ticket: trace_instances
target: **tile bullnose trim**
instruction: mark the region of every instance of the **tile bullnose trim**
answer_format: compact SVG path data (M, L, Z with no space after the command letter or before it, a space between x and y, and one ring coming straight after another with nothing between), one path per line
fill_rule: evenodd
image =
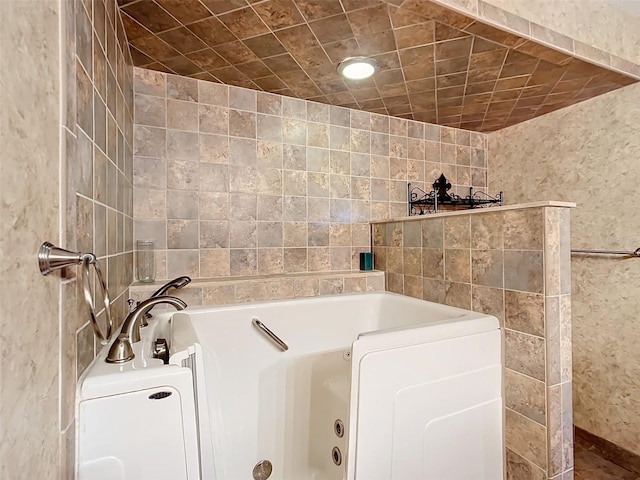
M576 208L576 203L559 201L541 201L537 202L509 205L499 207L481 208L464 210L458 211L442 212L431 214L402 217L398 217L389 219L371 221L370 224L378 224L393 223L403 221L416 221L434 218L440 218L450 216L457 216L473 214L490 213L529 208L543 208L547 207L562 208Z

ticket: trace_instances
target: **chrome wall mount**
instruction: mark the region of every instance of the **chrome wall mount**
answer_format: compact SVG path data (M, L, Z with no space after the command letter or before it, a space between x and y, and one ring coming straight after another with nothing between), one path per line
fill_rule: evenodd
M39 249L38 256L39 268L42 275L47 275L56 270L77 265L82 264L82 278L85 301L89 310L92 327L96 336L103 345L107 344L112 333L113 325L110 308L110 299L105 280L98 261L93 253L88 253L74 252L57 247L49 242L44 242ZM93 265L102 292L106 321L106 325L104 330L100 328L97 319L95 304L91 289L89 266Z
M606 255L619 256L636 257L640 257L640 247L632 251L625 251L603 250L581 249L572 249L571 252L572 254L591 255Z

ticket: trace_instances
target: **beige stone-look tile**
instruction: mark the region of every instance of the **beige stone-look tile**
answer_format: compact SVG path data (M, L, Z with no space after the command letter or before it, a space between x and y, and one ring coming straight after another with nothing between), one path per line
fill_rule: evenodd
M319 295L329 295L342 294L344 291L344 281L343 277L329 277L325 278L320 278L319 285Z
M230 109L229 112L229 135L233 136L249 138L256 138L256 115L255 113Z
M262 301L266 300L266 288L264 282L254 281L248 281L235 284L235 303L244 303Z
M139 68L134 68L134 92L139 93L157 96L164 97L166 93L166 80L167 76L163 73L151 70Z
M158 189L148 189L136 188L134 191L134 218L139 219L151 220L154 219L166 219L166 206L165 191Z
M303 272L307 271L307 248L284 248L283 253L283 264L284 272L288 273L295 272Z
M433 279L423 278L423 299L429 301L443 304L445 300L445 282L442 280L437 280Z
M257 272L257 249L238 249L232 248L230 252L230 276L238 276L255 275Z
M282 248L258 248L258 275L267 274L278 274L284 272L284 253Z
M330 271L330 251L329 247L312 247L308 249L307 254L308 271L313 272Z
M399 247L387 247L386 264L386 271L394 273L403 273L404 262L403 261L403 249Z
M404 247L403 250L403 273L406 275L418 276L422 276L422 249L418 247ZM418 297L421 298L422 294Z
M387 271L385 274L385 282L387 286L388 291L393 293L404 294L404 275Z
M402 222L402 245L405 247L422 247L422 231L420 222L412 221Z
M264 248L283 247L283 229L282 222L261 222L257 222L257 233L258 237L257 244L260 249Z
M329 125L312 122L307 122L307 146L329 148Z
M229 87L229 106L232 108L255 112L257 107L257 95L255 91L236 87Z
M544 228L544 209L540 208L528 208L530 209L510 210L504 212L504 249L527 250L543 250Z
M505 406L513 410L542 425L546 425L546 414L547 410L546 406L545 383L514 371L506 367L504 372L505 394Z
M258 114L256 127L257 137L259 139L281 142L282 140L282 122L280 117Z
M199 102L207 104L225 107L228 107L229 101L229 87L226 85L203 81L198 81L198 94Z
M505 274L504 283L504 287L508 289L524 291L535 293L543 293L544 279L543 256L542 252L531 251L504 250L504 270Z
M571 212L569 208L562 208L559 212L559 220L560 224L559 229L559 236L560 284L560 292L563 296L571 293L571 281L572 275L571 254L570 250L571 250L570 214Z
M444 252L444 262L445 266L444 270L445 280L454 282L467 283L471 283L471 258L469 249L451 249L447 248Z
M294 278L294 282L293 286L294 290L294 297L307 297L318 296L320 293L320 279L317 277L304 277L302 278Z
M198 130L198 106L196 103L181 101L183 100L167 100L167 128L197 132Z
M166 129L138 125L134 126L134 155L157 158L166 158Z
M385 285L384 281L385 279L384 275L377 274L375 275L368 275L366 279L367 289L368 292L385 292Z
M371 136L369 131L365 130L352 129L350 137L350 149L352 152L365 153L370 153Z
M228 135L229 131L229 109L223 107L199 104L199 131L202 133L211 133L223 135Z
M257 145L257 163L258 167L265 167L283 169L283 146L281 141L258 140Z
M374 245L373 250L374 269L383 271L387 271L387 247L375 247Z
M484 213L471 216L471 247L475 249L501 249L503 246L503 221L504 215L501 213Z
M390 161L390 178L399 180L403 180L403 181L407 179L407 162L406 158L401 158L391 157L389 163ZM404 190L406 191L406 187Z
M223 305L235 303L235 284L219 284L221 285L208 286L202 287L203 304L208 305Z
M276 195L258 195L257 212L257 220L262 221L283 221L283 197Z
M543 295L517 291L505 290L505 326L510 329L542 337L545 336L545 298ZM549 337L548 324L546 334L547 340Z
M546 354L547 382L549 386L561 383L561 344L560 321L560 303L558 297L546 297L545 302Z
M443 248L444 244L444 219L427 219L419 222L422 226L422 246L428 248ZM446 247L451 249L453 245L450 245L448 241Z
M249 167L254 167L257 163L257 145L255 140L243 138L233 138L229 138L229 163L233 165Z
M503 252L500 250L471 250L472 264L472 282L475 284L499 288L503 288Z
M472 285L472 311L479 312L495 316L499 321L502 328L505 323L505 311L504 290L500 288L495 288L477 285Z
M167 75L166 80L166 88L167 98L194 102L198 102L198 80L176 75Z
M200 275L203 277L225 277L230 275L230 253L229 249L223 248L215 248L213 249L201 249L199 252L200 260Z
M448 217L444 219L444 240L445 248L470 248L470 216L463 216Z
M198 250L169 250L167 253L167 273L168 277L173 278L185 275L192 277L199 277L199 254Z
M538 380L545 381L545 340L542 338L522 333L507 329L505 332L505 365L515 371L529 376Z
M506 441L509 446L535 465L546 471L547 467L546 448L546 431L545 427L507 408L505 419L505 435Z
M304 146L307 144L307 123L306 121L289 118L282 118L282 126L283 142L290 144Z
M167 162L167 187L173 189L194 190L199 188L199 177L202 173L202 170L197 163L191 161L179 160L171 160ZM228 190L228 186L224 188ZM207 185L205 182L203 185Z
M198 192L185 190L166 190L167 216L168 219L198 219Z
M199 248L229 248L230 244L230 223L225 220L214 220L210 221L199 221L199 237L198 241Z
M350 293L363 292L367 291L367 277L344 277L344 293Z
M197 132L189 132L177 130L167 130L167 157L171 159L182 160L187 160L196 162L200 159L199 137Z
M329 107L328 105L312 102L307 102L307 120L309 121L328 124L329 122Z
M198 222L195 220L167 220L167 245L169 249L193 249L198 248Z
M547 480L546 470L544 470L526 459L515 453L511 449L507 448L506 451L506 457L507 477L511 480Z
M235 221L229 223L229 244L231 248L257 248L257 222L253 221Z
M166 99L147 95L136 94L134 108L135 109L136 123L140 125L144 125L160 127L164 127L166 124Z
M551 387L547 388L547 413L548 457L548 471L550 478L563 472L563 452L562 403L561 385L556 385Z
M348 128L331 125L330 128L330 149L335 150L350 151L350 129Z
M404 295L420 299L423 299L423 280L420 276L404 275Z
M229 194L229 202L230 208L229 213L229 217L235 221L255 221L257 218L257 195L246 193L239 193L233 192Z
M220 135L200 134L199 137L199 161L206 163L220 163L225 164L229 163L229 137Z
M444 304L469 310L471 309L471 285L466 283L452 282L445 282L445 289Z
M347 270L351 270L351 247L330 247L330 269L336 271Z
M560 350L561 372L561 379L562 383L571 381L573 378L572 357L573 353L572 334L572 299L571 295L561 295L560 299Z
M271 300L290 299L294 298L294 284L293 278L281 278L276 280L269 280L264 282L266 299Z

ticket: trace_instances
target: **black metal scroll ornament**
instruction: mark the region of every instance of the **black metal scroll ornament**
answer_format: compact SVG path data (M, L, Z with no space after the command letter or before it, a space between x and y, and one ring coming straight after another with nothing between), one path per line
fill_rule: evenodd
M493 204L502 205L503 199L503 192L500 192L494 197L488 195L483 192L474 192L473 187L469 187L469 196L463 197L449 192L452 186L443 173L432 185L433 190L427 193L418 187L412 187L408 182L408 212L409 216L416 215L422 215L428 213L437 213L440 207L466 208L471 209L481 207L489 206Z

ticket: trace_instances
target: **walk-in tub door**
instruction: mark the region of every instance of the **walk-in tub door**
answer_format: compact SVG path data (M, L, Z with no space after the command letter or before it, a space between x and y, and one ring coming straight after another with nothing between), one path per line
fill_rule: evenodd
M494 480L503 479L503 436L502 429L503 407L501 381L501 338L499 329L446 339L442 329L435 336L429 330L438 326L387 333L362 335L353 343L352 362L351 413L347 476L348 480Z

